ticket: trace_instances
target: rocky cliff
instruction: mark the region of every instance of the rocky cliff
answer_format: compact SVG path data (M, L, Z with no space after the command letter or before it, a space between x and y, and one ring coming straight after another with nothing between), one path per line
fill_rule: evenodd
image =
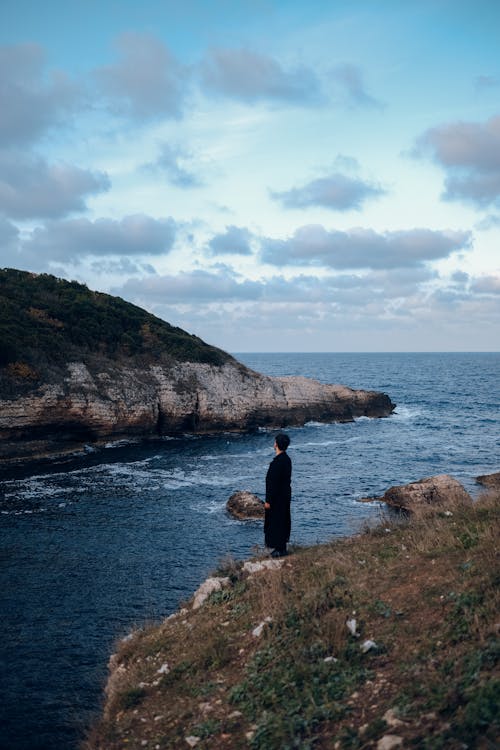
M41 301L34 299L38 277L16 271L15 286L33 286L21 309L12 302L12 287L4 283L3 290L7 300L0 309L3 315L0 336L9 331L9 353L0 364L0 461L17 461L72 450L89 443L121 438L247 430L263 427L298 425L310 420L327 421L349 421L358 416L382 417L390 415L395 406L386 394L355 390L339 385L328 385L302 377L272 378L253 372L228 355L120 300L104 295L96 295L80 285L42 276L43 284L51 283L51 294L44 293ZM87 306L83 319L69 321L64 317L83 298ZM67 285L79 296L74 303L71 295L62 309L60 304L61 292L67 292ZM83 339L90 320L98 332L88 341ZM5 309L18 316L15 322L6 320ZM117 342L107 332L112 324ZM107 328L102 327L102 316L106 316ZM44 343L37 350L36 339Z

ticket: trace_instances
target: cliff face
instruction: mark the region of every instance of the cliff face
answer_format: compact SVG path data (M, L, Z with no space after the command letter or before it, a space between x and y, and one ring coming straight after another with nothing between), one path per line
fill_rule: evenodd
M220 366L203 363L178 362L171 366L149 364L143 368L128 365L91 368L82 362L70 362L60 378L50 383L41 384L33 390L18 397L0 400L0 459L15 460L71 449L89 442L135 436L146 437L186 433L206 433L227 430L236 431L275 426L298 425L310 420L327 421L349 421L358 416L380 417L389 415L395 408L387 395L378 392L358 391L339 385L326 385L314 380L301 377L270 378L256 373L233 361Z
M305 378L271 378L254 373L225 352L119 298L92 291L78 282L68 282L46 274L39 275L5 268L0 271L0 462L20 461L82 449L85 444L112 439L252 429L261 426L299 425L309 420L346 421L362 415L377 417L389 415L394 407L387 395L322 384Z

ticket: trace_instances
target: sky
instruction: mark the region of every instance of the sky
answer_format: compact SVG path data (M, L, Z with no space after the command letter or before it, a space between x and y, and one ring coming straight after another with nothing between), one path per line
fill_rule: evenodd
M500 347L500 2L493 0L148 0L0 0L0 265L77 280L94 290L117 295L229 352L334 351L498 351Z

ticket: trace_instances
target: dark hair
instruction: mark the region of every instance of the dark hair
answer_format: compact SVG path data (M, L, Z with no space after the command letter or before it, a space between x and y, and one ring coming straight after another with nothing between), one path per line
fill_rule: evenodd
M275 438L276 445L280 451L286 451L290 443L290 439L288 435L284 433L278 433Z

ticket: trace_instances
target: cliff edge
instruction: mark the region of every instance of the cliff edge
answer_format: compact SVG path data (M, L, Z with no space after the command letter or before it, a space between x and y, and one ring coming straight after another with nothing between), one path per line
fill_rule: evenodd
M302 424L308 421L350 421L359 416L380 417L389 416L396 407L386 394L327 384L303 377L268 377L252 371L226 353L116 297L91 291L86 286L49 276L7 269L0 272L0 461L8 463L61 454L103 440L193 433L197 434Z

